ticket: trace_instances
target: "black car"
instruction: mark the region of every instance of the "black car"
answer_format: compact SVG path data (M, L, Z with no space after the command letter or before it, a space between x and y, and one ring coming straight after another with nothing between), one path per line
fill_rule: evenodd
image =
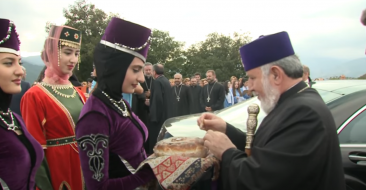
M330 80L328 81L318 81L311 86L317 90L332 113L336 124L341 150L347 188L351 190L366 190L366 80ZM194 114L167 119L163 126L158 140L172 136L203 137L206 131L201 131L197 125L197 120L200 114ZM255 97L214 113L219 116L229 123L246 133L247 107L253 103L260 105L259 99ZM258 126L266 115L262 111L258 115Z

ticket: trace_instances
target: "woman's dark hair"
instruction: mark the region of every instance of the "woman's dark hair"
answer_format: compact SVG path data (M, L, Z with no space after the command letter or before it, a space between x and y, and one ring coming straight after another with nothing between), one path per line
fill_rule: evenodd
M242 88L244 86L244 82L245 82L243 78L240 79L243 79L238 81L240 81L239 86L239 88Z
M240 81L234 81L233 85L232 83L232 88L233 96L235 97L236 96L236 92L235 83L240 83L238 82ZM238 84L238 89L240 97L241 96L243 96L243 95L240 89L240 85Z
M227 81L229 80L225 81L223 87L224 85L225 94L226 96L229 92L229 84L228 86L229 81Z
M79 81L75 73L72 73L74 74L69 77L69 81L71 82L73 86L78 87L78 86L82 86L82 85Z
M39 75L35 82L35 83L38 82L42 82L43 78L44 80L45 75L45 71L47 67L45 65L42 70L41 70Z

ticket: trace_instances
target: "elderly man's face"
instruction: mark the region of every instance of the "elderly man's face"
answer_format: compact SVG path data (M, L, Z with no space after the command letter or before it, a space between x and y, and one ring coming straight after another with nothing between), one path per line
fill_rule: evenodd
M149 77L153 76L152 75L152 65L146 65L144 68L144 74Z
M257 94L258 98L261 102L261 107L266 114L267 112L267 114L272 111L276 104L280 96L280 94L279 90L275 87L274 82L274 77L271 73L269 76L264 76L260 67L256 68L246 72L249 78L248 81L249 90L253 91Z
M181 84L182 80L182 79L181 75L178 74L174 75L175 86L176 85L177 85Z

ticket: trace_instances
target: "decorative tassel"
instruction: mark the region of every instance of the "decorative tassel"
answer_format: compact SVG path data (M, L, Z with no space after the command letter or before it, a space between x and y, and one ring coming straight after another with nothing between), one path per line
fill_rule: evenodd
M60 67L60 63L61 53L61 42L59 42L59 46L58 57L58 67Z
M78 66L77 70L79 70L79 68L81 61L81 55L79 53L78 60L78 64L77 62Z

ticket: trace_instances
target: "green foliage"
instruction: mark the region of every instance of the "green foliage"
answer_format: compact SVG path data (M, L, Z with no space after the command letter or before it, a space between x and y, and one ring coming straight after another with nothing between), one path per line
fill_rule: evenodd
M247 33L242 34L236 33L230 36L216 33L212 33L208 35L206 40L192 45L188 49L184 49L184 42L177 41L169 35L169 32L154 29L150 49L148 54L147 61L153 64L160 63L165 66L165 75L169 78L173 78L174 73L180 73L185 77L189 77L199 71L204 79L207 70L211 69L215 70L219 81L223 81L228 80L231 76L242 77L245 75L239 52L239 48L251 40ZM102 36L107 25L112 17L119 17L119 15L111 13L107 14L103 10L96 8L94 4L89 3L85 0L78 0L67 9L64 9L64 17L67 19L65 25L75 28L82 31L81 62L79 70L74 70L80 81L84 81L89 78L92 70L93 58L93 52L96 44L98 44ZM47 22L45 29L48 32L53 23Z
M65 25L70 26L79 30L82 31L82 43L80 53L81 57L81 61L79 70L75 70L75 72L78 77L80 81L84 81L89 78L92 70L93 60L93 52L96 45L100 41L105 29L112 17L119 17L119 15L111 13L109 14L105 13L103 10L96 8L94 4L88 3L84 0L77 0L74 5L69 6L69 8L64 10L64 16L67 20Z
M182 72L182 66L186 60L185 60L183 48L185 43L176 41L175 42L174 38L169 35L169 32L162 31L155 29L153 31L151 45L148 54L147 61L153 64L160 63L164 65L165 69L165 76L169 77L173 77L174 74L178 72Z
M219 81L223 81L228 80L232 76L241 77L245 76L245 72L240 57L239 48L245 44L249 43L251 39L250 38L247 33L241 34L235 33L231 36L227 36L222 34L214 33L210 33L205 41L192 45L187 51L187 62L184 66L186 74L192 75L196 72L201 72L201 78L204 78L207 70L211 69L215 71Z
M89 3L85 0L78 0L72 5L70 5L68 9L64 9L63 12L66 21L65 25L78 29L82 32L82 43L80 52L81 58L81 62L79 66L79 70L74 71L78 77L79 81L84 81L89 78L92 70L93 58L93 53L95 46L100 41L106 27L112 17L119 17L118 14L111 13L107 14L103 10L96 8L94 4ZM55 24L53 23L47 22L46 25L45 30L48 34L50 27Z
M162 63L165 67L165 75L169 78L173 78L174 73L181 73L184 78L193 76L195 72L200 72L203 78L205 78L205 74L207 70L211 69L215 70L217 76L220 81L228 80L232 76L243 77L245 74L241 60L239 50L241 46L247 43L251 40L247 33L243 34L234 33L231 37L216 33L212 33L208 35L206 40L190 46L187 50L183 50L184 43L176 41L170 36L168 32L160 31L155 29L153 32L153 37L148 56L148 62L154 63Z

